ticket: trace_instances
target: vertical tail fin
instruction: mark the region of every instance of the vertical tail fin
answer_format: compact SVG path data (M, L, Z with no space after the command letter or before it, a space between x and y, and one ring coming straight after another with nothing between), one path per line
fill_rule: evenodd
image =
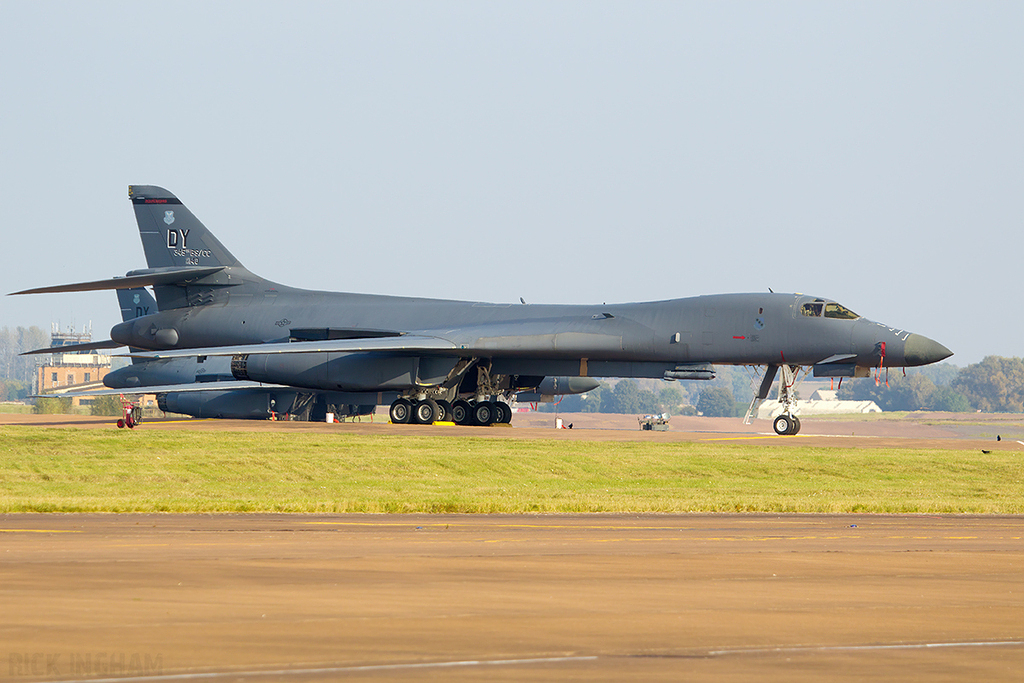
M132 289L116 290L121 313L122 321L126 322L131 320L158 312L157 302L146 288L141 287ZM131 361L133 364L141 360L133 357ZM131 352L141 351L137 348L130 347Z
M129 185L128 192L133 205L147 262L149 268L198 266L241 266L237 259L230 253L190 210L186 207L169 191L157 186Z
M140 317L158 312L157 303L147 289L141 287L132 289L116 290L121 313L122 321L128 321Z

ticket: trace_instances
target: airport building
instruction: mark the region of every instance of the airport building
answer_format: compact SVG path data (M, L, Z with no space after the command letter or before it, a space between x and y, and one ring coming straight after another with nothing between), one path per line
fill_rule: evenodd
M66 354L54 354L51 361L37 367L37 393L46 393L58 388L69 388L82 389L103 387L102 379L110 370L110 357L97 354L82 354L68 353Z
M70 390L81 390L103 387L102 378L111 371L111 360L109 355L86 352L72 352L62 353L58 350L64 346L91 342L91 332L87 330L78 333L72 329L62 333L55 324L51 331L51 347L55 350L51 356L41 356L42 360L36 369L35 394L58 393ZM75 398L72 405L79 406L81 399Z
M79 333L72 329L62 333L55 323L51 329L51 346L54 350L52 354L39 356L40 362L36 369L34 393L59 395L71 391L83 391L106 388L102 380L112 369L112 360L110 355L90 352L60 352L61 347L77 344L89 343L91 339L91 330L85 329ZM144 395L137 403L145 409L157 410L157 403L155 395ZM96 398L72 397L72 407L88 407Z

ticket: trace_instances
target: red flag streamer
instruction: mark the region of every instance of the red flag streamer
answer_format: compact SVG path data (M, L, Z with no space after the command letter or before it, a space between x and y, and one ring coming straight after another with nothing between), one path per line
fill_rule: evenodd
M876 373L875 381L877 386L880 386L881 380L881 371L884 366L884 362L886 347L886 342L880 342L880 363ZM888 388L888 372L886 368L886 385Z

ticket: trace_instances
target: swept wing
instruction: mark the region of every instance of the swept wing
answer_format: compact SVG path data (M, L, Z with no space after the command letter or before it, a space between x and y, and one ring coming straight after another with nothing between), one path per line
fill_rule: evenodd
M180 392L194 392L229 391L245 389L261 389L296 390L296 388L287 385L264 383L253 381L236 380L236 381L202 382L183 384L176 384L145 386L126 388L110 388L69 392L53 392L32 397L80 397L85 398L112 395L130 395L153 394Z

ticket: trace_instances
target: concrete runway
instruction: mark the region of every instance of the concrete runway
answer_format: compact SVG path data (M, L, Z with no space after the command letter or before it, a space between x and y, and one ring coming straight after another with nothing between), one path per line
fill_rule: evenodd
M0 658L0 678L7 680L231 681L412 680L779 680L1022 681L1024 671L1024 517L830 515L547 515L543 516L229 515L87 515L0 515Z

